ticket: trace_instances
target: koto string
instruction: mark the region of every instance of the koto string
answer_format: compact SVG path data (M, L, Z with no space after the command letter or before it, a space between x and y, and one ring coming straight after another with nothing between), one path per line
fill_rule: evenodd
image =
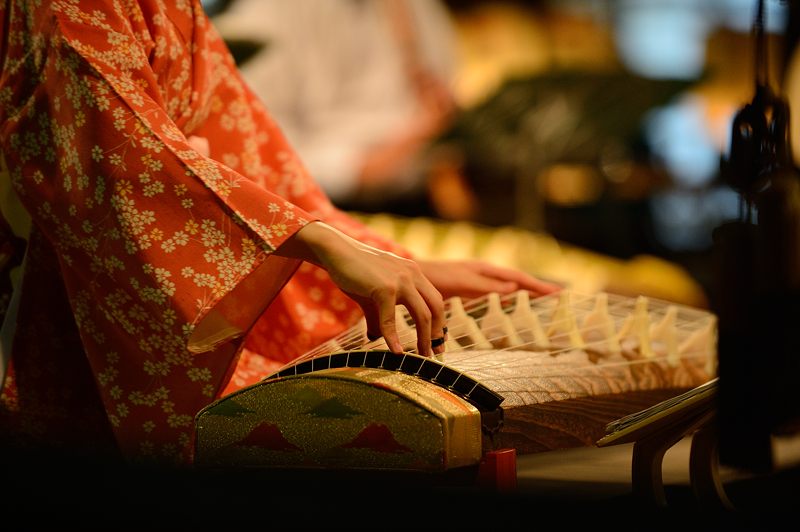
M358 340L358 344L363 344L364 336L362 331L356 330L347 332L334 338L335 342L347 345ZM579 348L581 346L568 345L560 348L541 348L535 354L542 356L547 355L551 356ZM493 349L497 352L508 350L523 350L536 346L535 342L526 342L519 345ZM325 343L292 363L298 362L327 352ZM399 333L400 340L409 343L415 341L415 331L411 328ZM583 347L589 348L599 346L605 343L605 338L592 342L583 341ZM547 338L554 343L558 344L558 338L567 338L567 333L558 333ZM676 323L676 329L689 329L691 324L685 320ZM485 338L491 343L497 343L505 338L503 335ZM580 330L585 334L594 330L602 325L592 327L584 327ZM477 344L463 342L461 349L468 350ZM564 323L564 320L557 320L546 323L551 327ZM623 304L618 305L611 304L609 308L609 315L613 315L611 311L616 305L622 308ZM475 308L481 308L485 306L482 302L478 301L478 305L471 305ZM482 357L487 355L485 351L477 353L473 356ZM348 350L363 349L363 345L357 345ZM468 334L455 337L456 341L466 338ZM516 329L517 332L526 332L531 329ZM407 351L413 354L414 350ZM623 313L620 317L625 317ZM355 329L360 328L356 325ZM546 350L543 354L542 349ZM651 310L650 314L654 314Z
M344 349L354 345L363 346L365 338L365 327L363 322L333 338L321 346L304 355L300 360L325 353L326 349L325 345L334 342ZM608 308L609 316L614 317L614 310L622 310L617 317L623 318L630 314L632 304L629 299L620 296L615 298L616 302L609 302ZM487 309L486 298L478 298L469 301L463 305L465 311L479 321L481 312ZM538 307L545 307L540 310L552 310L547 304L555 299L558 294L549 294L530 301L530 306L534 310ZM576 309L584 303L592 303L596 296L573 294L580 299L573 299L571 303ZM416 339L408 337L415 332L407 330L401 330L398 335L401 342L410 343ZM515 294L510 294L501 298L501 304L508 309L513 307L512 303ZM407 325L413 329L413 324L408 313L403 313ZM682 319L683 323L675 324L679 327L690 328L692 323ZM657 305L664 306L669 303L656 300L649 300ZM467 349L475 347L475 343L462 345L462 349ZM516 329L517 333L531 332L530 328L525 329ZM547 322L549 325L565 323L561 320ZM463 335L452 338L457 341L462 339L469 335ZM502 337L493 337L486 340L502 340Z
M466 367L471 360L481 363L471 369L490 370L497 368L511 369L531 366L534 360L556 357L561 354L576 350L593 351L602 361L589 364L584 368L565 367L557 362L546 367L550 372L538 371L537 375L550 377L575 375L579 372L591 371L593 367L622 367L664 361L668 356L662 355L622 360L604 360L603 352L599 348L608 342L607 337L588 342L584 340L580 346L571 345L567 331L547 336L548 341L558 345L546 347L537 346L535 341L475 352L469 351L478 344L464 341L470 334L464 334L451 339L459 344L459 350L445 352L444 356L450 358L447 363ZM364 350L366 326L362 322L286 365L285 367L322 355L337 351L351 352ZM607 310L609 317L614 318L615 332L619 322L632 314L634 307L631 298L610 295ZM481 313L488 308L487 298L477 298L463 304L464 311L478 323L481 319ZM570 306L575 310L591 311L596 295L585 295L571 294ZM551 294L530 300L530 309L542 311L554 311L554 302L559 294ZM398 333L401 343L409 344L416 341L416 333L407 311L398 318L404 318L408 327ZM523 351L528 354L511 364L508 360L494 361L491 355L501 353L505 351ZM652 317L664 314L663 308L673 303L650 299L649 303L656 308L648 309L649 324L656 322ZM682 319L675 322L675 329L688 332L696 328L696 320ZM502 309L507 313L513 309L515 293L500 297ZM680 353L681 359L693 359L702 356L704 352L683 349ZM570 318L542 322L543 327L554 328L577 316L573 314ZM707 313L692 309L682 309L683 313L698 318L708 317ZM599 324L594 326L580 328L581 338L603 326ZM507 336L484 337L492 345L501 343ZM526 379L528 377L504 377L505 380ZM524 328L515 330L518 334L532 331ZM338 345L338 349L329 349L333 342ZM406 354L416 355L415 350L407 350ZM560 369L563 373L552 373L553 369ZM566 340L566 345L558 340Z

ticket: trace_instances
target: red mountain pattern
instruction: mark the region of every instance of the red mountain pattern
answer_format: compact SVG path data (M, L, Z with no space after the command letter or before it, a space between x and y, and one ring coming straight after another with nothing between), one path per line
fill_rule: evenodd
M389 428L384 424L371 423L366 427L349 443L342 445L343 448L365 448L380 452L389 453L404 453L413 452L411 449L397 442Z
M266 449L284 451L300 451L301 449L293 444L284 437L277 425L264 422L257 426L246 436L235 444L239 446L257 446Z

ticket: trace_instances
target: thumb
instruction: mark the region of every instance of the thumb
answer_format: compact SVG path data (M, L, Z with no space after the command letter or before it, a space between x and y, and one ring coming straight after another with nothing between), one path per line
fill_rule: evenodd
M384 308L384 316L381 315L381 310L375 302L367 298L357 297L352 298L359 304L364 314L366 323L368 340L373 341L383 337L390 350L396 353L402 352L402 346L399 341L394 323L394 307L391 306L392 310L391 314ZM391 305L386 304L387 308Z

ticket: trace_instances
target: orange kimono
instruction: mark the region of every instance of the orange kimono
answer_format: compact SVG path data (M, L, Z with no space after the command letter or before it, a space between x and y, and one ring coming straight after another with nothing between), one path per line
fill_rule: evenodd
M309 175L268 114L241 79L230 54L196 0L3 0L0 4L0 143L9 189L30 219L16 327L0 403L0 434L9 441L32 442L78 449L119 449L125 457L190 463L194 415L216 397L250 383L359 320L362 312L320 269L278 256L272 252L307 223L320 219L367 243L409 256L333 207ZM7 270L20 261L20 237L4 226L4 244ZM198 148L192 137L208 140L209 153Z

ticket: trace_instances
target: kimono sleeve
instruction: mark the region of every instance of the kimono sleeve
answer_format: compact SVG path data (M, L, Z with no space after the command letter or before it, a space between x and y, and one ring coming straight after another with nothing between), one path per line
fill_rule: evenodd
M187 344L190 351L205 352L230 339L242 336L289 278L299 263L273 254L274 250L315 216L220 163L195 151L153 93L146 55L133 42L107 50L110 38L128 39L124 32L69 34L80 29L60 27L27 61L36 61L37 76L30 77L30 65L6 79L9 94L20 95L16 100L5 102L2 142L14 189L38 228L54 246L70 292L88 292L110 321L132 335L140 330L168 329Z

